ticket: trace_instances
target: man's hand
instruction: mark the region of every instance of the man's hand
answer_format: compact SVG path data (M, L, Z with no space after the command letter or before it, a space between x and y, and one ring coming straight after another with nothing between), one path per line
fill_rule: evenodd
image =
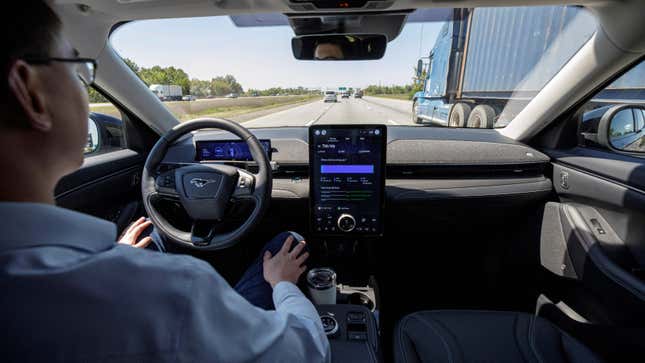
M136 221L128 227L117 243L129 245L136 248L145 248L152 242L152 238L148 236L144 238L137 242L138 238L145 229L152 225L152 222L148 221L143 217L142 217Z
M302 265L309 256L308 251L299 256L305 246L305 242L302 241L289 252L294 241L293 237L289 236L284 243L280 251L275 256L271 256L270 252L266 251L263 257L263 275L266 281L270 284L272 288L280 282L285 281L291 282L295 284L302 273L306 270L306 266Z

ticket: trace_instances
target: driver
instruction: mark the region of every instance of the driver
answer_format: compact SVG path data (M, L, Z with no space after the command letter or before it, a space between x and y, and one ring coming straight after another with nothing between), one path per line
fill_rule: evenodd
M324 42L317 45L314 52L314 59L319 60L344 60L344 54L342 49L340 45L335 43L329 42Z
M113 223L54 206L53 189L61 177L79 168L83 161L83 149L87 139L88 99L86 88L93 80L93 74L62 34L60 20L43 0L27 0L0 15L3 52L1 56L3 81L0 86L0 195L0 284L3 288L0 304L0 320L2 324L0 351L3 361L91 362L95 361L206 362L276 361L317 362L330 360L329 344L316 310L295 285L305 268L304 243L296 243L287 233L277 236L243 278L244 282L237 292L206 262L187 256L157 253L127 245L142 247L151 241L137 237L147 224L142 219L116 244L116 229ZM246 297L265 294L269 297L253 300L264 309L249 302Z

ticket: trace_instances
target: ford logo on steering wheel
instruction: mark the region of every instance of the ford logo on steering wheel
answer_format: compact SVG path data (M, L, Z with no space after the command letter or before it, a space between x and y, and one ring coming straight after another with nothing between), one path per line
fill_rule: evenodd
M208 184L217 182L215 181L217 180L210 179L194 178L190 180L190 184L191 184L198 188L202 188Z

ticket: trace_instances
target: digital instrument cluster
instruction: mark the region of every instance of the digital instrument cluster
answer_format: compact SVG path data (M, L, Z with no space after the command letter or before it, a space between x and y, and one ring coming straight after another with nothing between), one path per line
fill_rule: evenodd
M252 161L253 159L248 146L244 140L218 140L216 141L196 141L196 161ZM270 140L260 140L261 143L270 160L271 158L271 144Z

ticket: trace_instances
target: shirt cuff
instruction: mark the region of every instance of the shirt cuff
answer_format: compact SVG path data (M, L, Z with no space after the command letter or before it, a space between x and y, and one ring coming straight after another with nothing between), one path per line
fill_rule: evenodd
M302 298L307 299L304 295L296 285L290 282L286 281L280 281L274 286L272 296L276 310L287 300L290 298Z

